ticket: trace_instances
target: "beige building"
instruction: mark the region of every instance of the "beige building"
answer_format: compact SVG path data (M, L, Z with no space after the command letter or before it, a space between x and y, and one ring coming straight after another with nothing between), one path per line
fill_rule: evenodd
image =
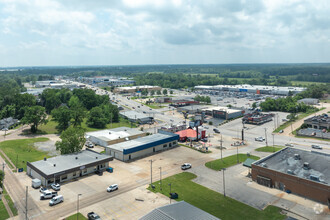
M139 86L125 87L116 87L114 90L115 93L133 93L138 92L143 90L147 90L148 92L153 91L160 91L161 89L162 88L158 86L154 86L144 85L143 86Z

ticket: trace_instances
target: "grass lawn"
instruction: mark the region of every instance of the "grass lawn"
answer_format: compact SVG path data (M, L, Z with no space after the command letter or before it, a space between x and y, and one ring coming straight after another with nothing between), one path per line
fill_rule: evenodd
M80 126L86 130L86 132L87 132L113 128L121 127L125 126L126 127L131 127L131 123L127 120L121 117L120 116L120 121L117 123L112 123L107 124L105 128L100 129L98 128L94 128L88 127L86 123L87 119L86 117ZM56 130L57 122L53 121L51 121L51 116L49 116L49 120L47 124L39 126L38 131L38 133L47 134L54 134L58 133L57 128ZM138 127L133 122L132 126L133 128Z
M292 85L296 86L294 85L300 85L305 86L313 84L325 84L327 83L317 82L303 81L291 81Z
M64 219L67 220L77 220L77 213L75 214L74 214ZM78 213L78 218L80 220L87 220L87 218L80 213Z
M316 110L318 111L313 111L304 113L300 113L297 117L297 119L293 121L288 121L283 124L273 131L274 133L278 133L279 131L284 129L291 125L291 124L304 118L310 115L315 114L315 113L324 109L326 108L322 108L320 109Z
M266 146L255 149L255 151L263 152L276 152L284 148L284 147L285 146L275 145L273 149L273 146ZM274 150L275 148L275 151Z
M223 160L219 159L207 162L205 165L207 167L214 170L218 170L232 166L237 164L237 156L236 154L234 155L223 158ZM238 158L240 163L245 161L248 158L250 158L256 160L260 159L259 157L251 155L248 157L247 154L238 154Z
M268 206L266 209L261 211L235 200L228 197L225 197L221 194L214 191L203 186L193 182L192 179L196 178L196 175L188 172L185 172L166 178L162 180L162 190L160 190L160 186L159 181L152 183L156 186L154 190L149 187L148 189L153 192L158 192L163 194L169 197L170 188L169 183L171 183L171 191L178 193L179 198L175 200L179 201L183 200L221 219L226 220L246 219L263 220L265 219L270 220L276 220L285 219L286 216L280 214L280 209L276 207L272 206Z
M17 210L11 198L7 192L5 188L4 189L4 194L5 194L4 196L11 210L15 217L18 213L17 212Z
M0 201L0 220L4 220L9 219L10 216L9 215L3 203L3 201Z
M13 163L16 165L17 154L18 155L17 166L19 168L23 168L26 172L26 161L32 162L36 161L41 160L45 157L49 157L47 153L42 151L37 150L34 146L34 143L47 141L50 139L46 138L34 138L30 139L25 139L13 140L5 141L0 143L0 147Z
M146 105L148 104L144 104L150 108L155 109L160 109L166 107L168 106L166 105L165 107L164 105L150 104Z

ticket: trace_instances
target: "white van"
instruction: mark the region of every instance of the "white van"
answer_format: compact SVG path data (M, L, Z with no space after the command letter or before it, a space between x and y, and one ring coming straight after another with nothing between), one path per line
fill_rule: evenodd
M64 201L64 199L62 195L59 195L54 197L50 200L49 205L52 206L58 204Z

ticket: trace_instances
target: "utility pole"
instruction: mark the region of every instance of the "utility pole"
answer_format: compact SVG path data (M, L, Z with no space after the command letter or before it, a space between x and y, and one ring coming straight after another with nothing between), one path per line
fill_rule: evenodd
M220 144L221 156L221 161L222 159L222 152L223 144L222 146L223 141L222 140L222 133L221 136Z
M273 152L275 152L274 141L274 133L272 133L273 139Z
M17 153L16 162L16 172L18 169L17 165L18 161L18 155Z
M152 162L154 161L150 160L149 160L151 164L150 169L151 167L151 186L152 184Z
M171 183L167 184L170 186L170 205L171 203Z
M160 171L160 188L162 192L162 169L163 168L159 167Z
M268 146L267 137L267 132L266 134L267 128L263 128L265 129L265 136L266 146Z
M237 147L237 165L239 163L238 150L238 144Z
M78 194L77 197L77 220L78 220L79 206L79 197L83 194Z
M225 170L227 169L223 168L222 171L223 169L223 187L224 197L226 197L225 188Z
M25 219L28 220L27 211L28 213L28 186L26 186L26 198L25 213Z

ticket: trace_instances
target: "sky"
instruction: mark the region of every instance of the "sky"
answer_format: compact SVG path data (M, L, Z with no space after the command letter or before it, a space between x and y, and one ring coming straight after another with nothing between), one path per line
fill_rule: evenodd
M307 63L330 62L330 0L324 0L141 0L0 0L0 67L19 66L118 65L169 64L216 64L239 63Z

